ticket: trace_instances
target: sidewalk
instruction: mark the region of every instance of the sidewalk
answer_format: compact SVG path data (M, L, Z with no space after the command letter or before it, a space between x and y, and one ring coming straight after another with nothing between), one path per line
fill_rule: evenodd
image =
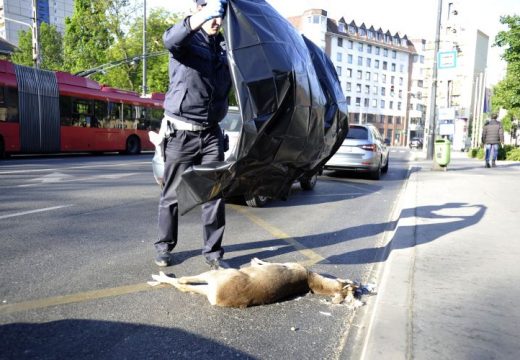
M368 315L363 324L365 337L359 340L358 356L363 360L374 359L518 359L520 355L520 247L520 163L499 161L496 168L486 169L483 161L467 158L467 154L454 152L447 171L432 171L432 161L420 159L412 163L411 176L401 198L401 210L398 224L391 239L391 250L376 281L379 285L379 294L369 300Z

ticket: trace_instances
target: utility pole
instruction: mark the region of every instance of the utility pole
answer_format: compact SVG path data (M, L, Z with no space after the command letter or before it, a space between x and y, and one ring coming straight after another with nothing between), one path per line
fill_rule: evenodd
M427 153L427 160L433 160L434 148L435 137L436 129L436 106L437 84L437 59L439 50L440 38L440 33L442 13L442 0L438 0L438 6L436 32L433 58L432 81L431 87L430 106L430 114L429 139Z
M143 65L142 73L143 71L142 80L142 94L144 97L147 93L147 44L146 39L147 31L146 26L147 22L146 9L146 0L144 0L143 9L143 36L142 67Z
M41 64L40 64L39 39L39 29L37 19L37 4L36 0L32 0L32 22L33 20L32 27L32 40L33 60L35 68L39 69Z

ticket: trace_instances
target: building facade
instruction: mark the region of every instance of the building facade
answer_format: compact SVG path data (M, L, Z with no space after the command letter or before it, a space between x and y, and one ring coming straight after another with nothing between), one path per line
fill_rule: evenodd
M36 6L37 18L39 23L44 22L55 26L63 34L65 27L65 18L72 16L73 12L74 0L0 0L0 37L5 38L10 44L18 45L18 35L20 31L30 31L32 26L33 18L32 12L33 6L33 1Z
M335 65L347 101L351 123L373 123L385 138L389 139L392 145L407 145L409 136L408 122L410 103L410 91L413 64L417 51L407 36L385 30L353 21L348 22L343 18L336 20L329 18L326 11L322 9L311 9L296 17L289 18L290 22L302 33L325 51Z

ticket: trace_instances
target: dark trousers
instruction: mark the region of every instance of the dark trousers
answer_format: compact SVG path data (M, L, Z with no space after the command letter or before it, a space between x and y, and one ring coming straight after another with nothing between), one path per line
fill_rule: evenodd
M184 171L194 165L198 165L216 161L222 161L224 157L222 133L218 125L202 131L189 131L175 130L168 139L165 139L165 162L164 185L159 203L158 222L159 228L158 241L154 244L157 251L171 251L176 246L178 238L178 202L176 190ZM202 218L204 246L201 253L209 260L221 258L224 254L224 250L221 245L225 226L225 204L223 199L218 199L202 204Z

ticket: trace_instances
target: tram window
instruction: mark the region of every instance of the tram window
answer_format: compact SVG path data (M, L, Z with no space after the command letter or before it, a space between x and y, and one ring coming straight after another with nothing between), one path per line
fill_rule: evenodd
M94 115L91 122L91 127L94 127L103 128L107 127L108 122L108 118L107 103L103 101L94 101Z
M72 114L72 109L71 105L72 101L71 97L65 96L60 96L60 117L61 125L64 126L71 126L73 125Z
M163 109L157 108L151 108L149 112L148 113L149 118L148 119L150 122L150 130L157 131L160 129L162 119L164 114Z
M121 105L122 104L118 103L109 102L108 105L108 119L109 119L107 127L110 128L121 128Z
M138 121L137 122L136 115L135 106L128 104L123 104L123 110L124 128L127 129L136 129Z
M73 98L72 105L72 116L73 126L90 127L93 114L91 101L85 99Z
M18 92L16 88L12 87L0 87L0 122L18 122Z

